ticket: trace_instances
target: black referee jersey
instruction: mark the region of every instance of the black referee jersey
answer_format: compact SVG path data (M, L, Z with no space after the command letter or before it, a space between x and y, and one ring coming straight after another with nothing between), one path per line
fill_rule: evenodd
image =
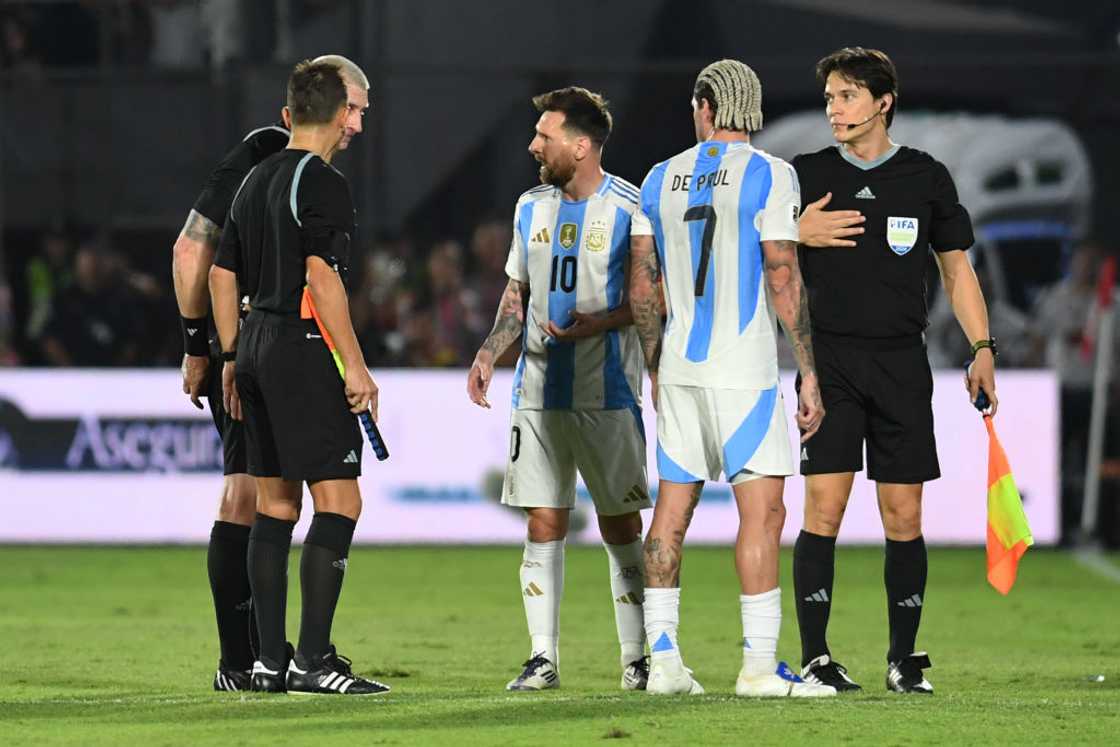
M202 191L193 205L193 209L217 225L223 227L235 194L250 170L269 156L284 149L289 141L290 133L281 123L277 122L251 131L233 148L223 158L209 175Z
M251 309L284 316L298 316L306 275L306 258L320 256L345 279L352 237L355 231L355 213L348 182L342 174L317 155L304 150L286 149L267 158L251 171L235 196L230 211L230 225L224 231L214 263L237 274L239 285L249 297Z
M945 166L923 151L896 145L874 162L863 162L848 154L841 146L831 146L815 153L796 156L792 162L799 179L803 207L832 192L827 210L859 210L865 216L864 233L854 237L855 248L800 248L799 259L808 294L813 328L827 334L872 339L919 338L927 325L926 288L927 257L930 249L944 251L970 248L974 240L969 213L959 204L955 185Z

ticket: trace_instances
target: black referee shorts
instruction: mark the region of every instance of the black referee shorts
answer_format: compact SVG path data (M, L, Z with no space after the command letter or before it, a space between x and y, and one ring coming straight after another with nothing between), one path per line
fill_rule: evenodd
M940 477L934 432L932 405L933 380L925 348L919 336L887 346L895 349L882 350L883 344L854 338L842 338L814 333L813 346L821 392L826 414L817 433L802 446L800 468L803 475L862 471L864 444L866 440L868 478L877 482L912 484L926 482Z
M253 311L242 326L238 347L236 377L246 431L248 472L252 475L312 483L329 479L355 479L361 474L362 436L356 416L350 412L339 373L314 321Z
M204 391L212 418L223 444L223 475L247 473L246 443L243 424L233 419L223 407L222 376L223 361L217 355L211 355Z

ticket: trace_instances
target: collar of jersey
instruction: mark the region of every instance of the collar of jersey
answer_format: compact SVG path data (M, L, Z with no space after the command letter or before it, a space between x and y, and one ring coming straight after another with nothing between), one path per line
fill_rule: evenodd
M555 193L558 198L563 204L572 205L579 205L584 203L593 197L600 197L604 195L608 189L612 178L611 174L604 172L604 177L597 189L586 198L577 201L567 200L564 196L563 190L559 187L555 187Z
M839 153L844 160L860 169L867 171L875 168L883 164L895 155L900 149L901 145L895 144L882 155L878 158L871 161L864 161L855 157L846 151L842 144L837 144L836 147Z

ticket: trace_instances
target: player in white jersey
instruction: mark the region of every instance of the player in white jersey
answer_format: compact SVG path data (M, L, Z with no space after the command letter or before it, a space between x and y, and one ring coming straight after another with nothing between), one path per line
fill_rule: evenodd
M540 164L541 185L522 194L515 209L513 238L506 270L510 279L500 303L494 327L478 352L468 377L470 400L485 408L494 362L523 331L522 353L515 374L510 454L501 502L526 510L528 529L519 579L531 640L531 652L521 674L506 686L511 690L537 690L558 687L559 608L563 590L564 544L574 503L576 470L582 475L596 508L601 535L608 555L621 659L623 689L645 689L648 673L642 610L641 509L650 507L640 406L641 352L626 294L631 219L638 206L638 188L601 169L601 152L611 128L611 117L602 96L574 86L537 96L532 102L541 113L529 151Z
M698 145L654 167L643 182L640 211L633 221L631 303L650 374L658 411L659 496L645 546L647 637L651 645L651 669L647 690L652 693L703 693L683 663L677 641L682 543L704 482L724 475L732 485L741 520L735 549L743 629L743 664L735 689L739 696L835 696L835 688L805 683L775 656L782 612L778 577L779 539L784 522L783 485L793 466L778 377L775 316L780 319L792 344L802 378L798 422L807 439L816 432L824 413L816 383L807 306L797 261L799 195L796 175L788 164L750 146L749 133L761 127L761 87L755 73L741 61L721 60L703 69L696 82L692 101ZM668 320L662 333L660 280Z

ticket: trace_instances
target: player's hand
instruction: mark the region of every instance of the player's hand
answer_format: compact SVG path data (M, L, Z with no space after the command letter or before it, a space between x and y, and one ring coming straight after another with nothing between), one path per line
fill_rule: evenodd
M965 375L965 385L969 394L970 402L975 403L981 389L985 392L991 405L984 413L994 416L998 408L998 398L996 394L994 367L994 357L989 348L981 348L976 354Z
M183 378L183 393L188 395L192 403L199 409L203 409L203 405L199 399L208 372L209 356L202 356L184 355L181 367Z
M857 242L844 237L856 236L864 233L864 229L861 225L866 219L858 210L823 210L830 201L833 193L829 192L818 200L806 206L799 221L799 243L814 247L855 247Z
M560 327L550 320L543 328L544 332L558 341L564 342L587 338L602 333L601 318L597 315L571 311L570 316L570 322L567 327Z
M229 361L224 364L222 372L223 406L233 419L238 421L242 420L242 415L240 399L236 386L235 375L235 362Z
M480 351L474 361L468 374L467 390L470 400L475 404L486 409L492 408L486 396L494 371L492 359L486 352Z
M796 419L798 427L802 434L800 441L803 443L809 440L819 429L825 415L825 411L819 389L816 374L811 373L801 377L801 383L799 391L799 405Z
M369 411L376 422L378 414L378 389L363 361L362 365L347 366L344 381L345 394L352 413L359 414L365 411Z

